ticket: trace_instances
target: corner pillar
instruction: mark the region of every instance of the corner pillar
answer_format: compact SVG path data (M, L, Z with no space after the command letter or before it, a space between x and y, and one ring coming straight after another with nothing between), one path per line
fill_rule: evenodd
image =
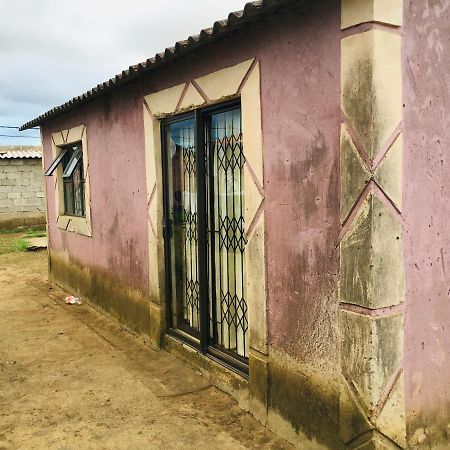
M340 148L341 156L341 168L340 299L341 360L340 428L341 440L350 448L369 450L406 448L406 433L403 376L403 348L405 287L402 242L402 91L401 68L401 31L403 12L403 0L342 0L341 83L341 106L343 114Z

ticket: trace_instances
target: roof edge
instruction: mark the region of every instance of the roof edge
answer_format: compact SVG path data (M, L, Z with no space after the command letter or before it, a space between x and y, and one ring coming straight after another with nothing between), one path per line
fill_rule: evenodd
M199 34L191 36L184 40L176 42L173 47L168 48L143 62L134 65L95 87L63 104L53 108L20 126L19 130L23 131L42 124L53 118L106 94L114 89L135 79L161 66L177 59L199 48L206 46L221 37L239 29L248 23L256 21L263 16L287 4L305 3L305 0L260 0L247 3L242 11L231 12L225 20L216 21L212 27L201 30Z

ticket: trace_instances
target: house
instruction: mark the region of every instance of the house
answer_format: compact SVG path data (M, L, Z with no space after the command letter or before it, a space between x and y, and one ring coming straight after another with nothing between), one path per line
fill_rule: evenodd
M7 229L14 228L18 226L45 224L46 220L45 205L42 175L43 177L41 147L26 146L0 146L0 229Z
M449 217L450 213L448 88L449 12L446 3L405 0L262 0L176 45L23 125L23 129L40 125L43 143L48 213L50 274L53 281L87 298L147 339L153 349L163 348L192 363L268 427L302 448L346 449L448 448L450 413Z

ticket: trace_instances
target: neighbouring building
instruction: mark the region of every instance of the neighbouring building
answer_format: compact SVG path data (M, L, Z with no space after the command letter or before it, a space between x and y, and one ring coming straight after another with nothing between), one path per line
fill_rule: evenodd
M26 146L0 146L0 229L9 229L17 226L30 225L45 224L46 220L42 160L42 156L41 147Z
M108 311L158 349L163 348L189 361L268 427L304 449L394 449L449 448L450 444L450 244L450 202L449 153L450 35L448 2L400 0L262 0L176 45L24 125L23 129L40 125L44 149L51 279Z

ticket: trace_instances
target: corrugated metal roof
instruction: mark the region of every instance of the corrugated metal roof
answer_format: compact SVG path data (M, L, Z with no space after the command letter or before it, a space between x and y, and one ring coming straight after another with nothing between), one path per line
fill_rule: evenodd
M40 151L32 150L18 150L4 151L0 149L0 159L21 159L38 158L42 158L42 154Z
M84 103L112 90L116 87L136 78L149 71L154 69L187 53L214 41L231 32L270 13L287 4L291 4L298 3L305 4L313 0L260 0L247 3L242 11L233 12L229 14L228 19L216 21L211 28L203 29L200 34L188 37L187 40L179 41L172 47L168 48L163 52L159 53L143 62L132 66L105 82L59 106L54 107L45 113L30 121L21 126L20 130L28 129L41 124L49 119L69 110L80 104Z

